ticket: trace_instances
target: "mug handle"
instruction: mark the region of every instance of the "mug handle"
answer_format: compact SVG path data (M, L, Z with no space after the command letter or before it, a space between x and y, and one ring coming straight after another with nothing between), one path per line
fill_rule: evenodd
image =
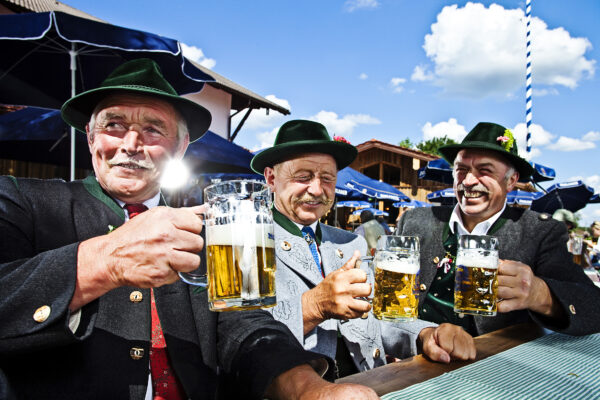
M204 287L208 287L207 278L207 274L198 274L193 272L177 272L181 280L186 283L195 286ZM198 216L200 217L202 225L206 226L206 217L204 213L199 213ZM198 268L199 269L202 262L201 259Z

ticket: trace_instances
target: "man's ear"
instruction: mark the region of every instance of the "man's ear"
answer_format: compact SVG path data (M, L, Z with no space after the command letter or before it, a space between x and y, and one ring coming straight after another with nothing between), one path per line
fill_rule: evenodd
M88 122L85 127L87 141L89 150L90 150L90 153L92 153L92 148L91 148L93 141L93 135L90 131L90 127Z
M515 171L512 175L508 180L507 185L507 191L509 192L513 190L515 186L519 179L519 172Z
M273 191L274 185L274 181L275 177L274 170L272 167L265 167L263 173L265 177L265 180L271 191Z

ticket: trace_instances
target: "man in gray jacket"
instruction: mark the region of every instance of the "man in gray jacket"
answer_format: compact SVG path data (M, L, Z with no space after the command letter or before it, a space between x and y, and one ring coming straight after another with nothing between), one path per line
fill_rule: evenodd
M453 166L454 188L458 202L454 208L440 207L415 209L404 214L398 224L398 234L419 236L421 245L419 317L437 323L448 322L459 325L474 336L515 324L532 321L546 328L572 335L583 335L600 331L600 315L596 307L600 302L600 291L573 261L567 249L568 234L563 223L551 219L549 215L506 206L506 196L520 178L526 180L532 174L532 166L518 155L517 145L510 130L494 123L478 123L461 143L440 148L441 155ZM463 234L491 235L499 238L498 296L497 315L493 317L472 316L453 313L453 292L457 237Z
M264 173L267 182L275 195L274 210L277 269L277 305L272 311L274 316L289 327L306 349L326 355L336 360L337 375L342 376L386 364L385 354L403 358L417 352L417 336L424 344L423 351L434 360L448 362L451 358L460 359L474 358L475 350L472 339L463 329L449 324L437 326L419 321L400 328L393 324L376 320L369 311L371 306L364 298L370 295L372 288L368 278L369 268L354 268L360 256L366 254L367 248L364 238L349 232L319 223L319 219L327 213L333 204L337 172L351 163L357 155L356 147L343 142L332 141L324 126L312 121L296 120L285 123L279 130L274 146L257 154L250 165L257 173Z

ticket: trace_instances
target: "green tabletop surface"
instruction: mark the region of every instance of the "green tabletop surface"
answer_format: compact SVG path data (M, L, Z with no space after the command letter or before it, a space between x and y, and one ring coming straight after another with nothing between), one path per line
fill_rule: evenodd
M553 333L466 366L401 390L383 395L382 400L459 399L577 399L600 399L600 334L577 337Z

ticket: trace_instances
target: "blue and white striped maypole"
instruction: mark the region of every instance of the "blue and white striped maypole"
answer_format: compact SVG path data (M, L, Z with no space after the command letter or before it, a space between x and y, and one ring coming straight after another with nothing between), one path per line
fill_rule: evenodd
M529 155L531 149L531 134L532 112L532 79L531 56L531 39L530 35L531 19L531 0L526 0L526 9L525 13L526 17L526 79L526 127L527 131L526 142L526 150Z

